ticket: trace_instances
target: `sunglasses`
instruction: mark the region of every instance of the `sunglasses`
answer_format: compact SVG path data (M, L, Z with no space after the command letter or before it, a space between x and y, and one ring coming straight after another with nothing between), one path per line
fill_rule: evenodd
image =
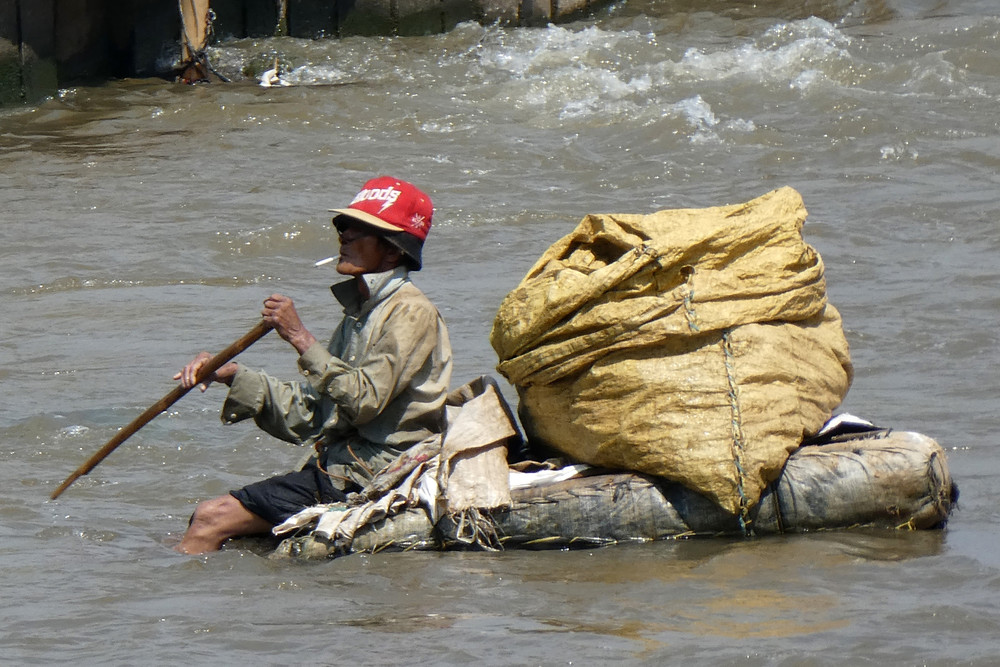
M347 245L355 242L363 238L370 237L374 234L363 232L356 232L338 233L338 240L341 246Z

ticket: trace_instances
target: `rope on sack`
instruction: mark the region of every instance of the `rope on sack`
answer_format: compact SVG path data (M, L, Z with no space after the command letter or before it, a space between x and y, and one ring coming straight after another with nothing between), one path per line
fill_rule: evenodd
M681 286L680 291L683 297L683 305L686 319L690 330L696 333L701 331L697 324L697 318L693 303L694 293L693 284L694 268L690 266L685 266L680 269L686 280L685 283Z
M743 464L743 457L746 448L745 437L743 431L738 387L735 379L734 360L730 335L732 330L726 329L722 335L722 348L728 383L729 387L728 394L730 401L732 438L731 442L733 459L737 474L737 491L740 509L739 522L742 533L745 537L752 534L750 527L749 509L744 487L745 475Z
M738 387L735 376L733 354L730 336L731 329L723 332L721 342L728 385L728 394L731 410L731 429L732 435L731 444L733 460L737 473L737 491L740 511L738 518L741 531L744 537L752 534L748 503L744 487L745 477L743 458L746 448L743 430ZM680 287L685 315L689 329L695 333L701 332L697 322L697 314L694 307L694 297L693 278L696 270L691 266L683 266L681 270L686 282Z

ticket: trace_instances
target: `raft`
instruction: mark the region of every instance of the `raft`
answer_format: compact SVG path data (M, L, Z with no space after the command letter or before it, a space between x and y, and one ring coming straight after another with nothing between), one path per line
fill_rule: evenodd
M859 432L831 433L804 444L789 457L779 477L770 484L747 517L735 516L700 494L662 478L628 472L586 468L582 474L569 479L511 489L510 505L483 512L497 537L497 548L537 549L610 546L616 544L708 536L759 536L859 528L899 530L943 529L957 500L958 490L949 473L944 451L934 439L918 433L875 428ZM276 559L315 560L362 552L467 549L476 545L463 518L445 515L435 523L422 507L412 507L360 529L347 547L310 532L282 540L270 557Z

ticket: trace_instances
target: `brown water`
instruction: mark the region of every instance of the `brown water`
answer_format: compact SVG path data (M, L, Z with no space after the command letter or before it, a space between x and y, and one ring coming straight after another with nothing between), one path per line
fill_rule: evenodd
M225 43L211 54L219 69L236 78L245 63L282 56L294 87L264 89L249 81L200 88L137 80L67 90L38 107L0 111L0 308L0 594L0 661L11 664L286 664L485 664L934 665L1000 664L1000 514L996 505L998 368L1000 9L993 0L628 1L585 24L514 30L466 25L447 35L416 39L271 40ZM804 233L825 259L830 297L843 315L857 372L844 409L884 425L926 433L944 445L963 497L947 531L925 533L846 532L750 540L698 540L565 552L379 554L308 565L275 564L246 549L192 558L171 551L196 502L293 466L301 452L258 434L251 425L221 427L221 390L185 397L52 503L53 488L122 427L173 387L169 376L199 349L218 350L254 325L262 298L276 291L292 295L313 332L329 332L340 316L326 288L336 274L311 264L337 251L325 209L346 203L364 180L380 172L414 180L431 194L438 208L418 283L440 305L456 345L456 382L493 370L496 359L486 339L497 305L545 248L591 212L636 212L740 202L787 184L801 191L810 213ZM245 352L244 362L295 378L292 349L272 335Z

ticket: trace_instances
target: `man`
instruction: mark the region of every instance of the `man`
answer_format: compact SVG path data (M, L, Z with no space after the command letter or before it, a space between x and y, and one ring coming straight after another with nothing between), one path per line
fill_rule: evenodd
M431 225L433 209L429 197L409 183L385 176L370 180L346 209L330 209L336 214L332 222L339 232L340 254L336 271L352 278L330 287L346 315L325 347L303 325L290 298L276 294L264 300L263 319L299 353L298 365L305 380L287 383L230 361L200 384L202 392L215 380L231 387L222 409L222 420L228 424L252 417L261 429L288 442L316 447L317 453L302 470L267 479L198 505L177 551L194 554L217 550L227 538L264 533L307 506L343 500L347 492L360 490L375 473L413 445L443 431L444 404L451 377L452 357L446 326L436 308L409 279L409 272L421 269L421 250ZM203 351L174 377L186 387L193 387L199 370L211 356Z

